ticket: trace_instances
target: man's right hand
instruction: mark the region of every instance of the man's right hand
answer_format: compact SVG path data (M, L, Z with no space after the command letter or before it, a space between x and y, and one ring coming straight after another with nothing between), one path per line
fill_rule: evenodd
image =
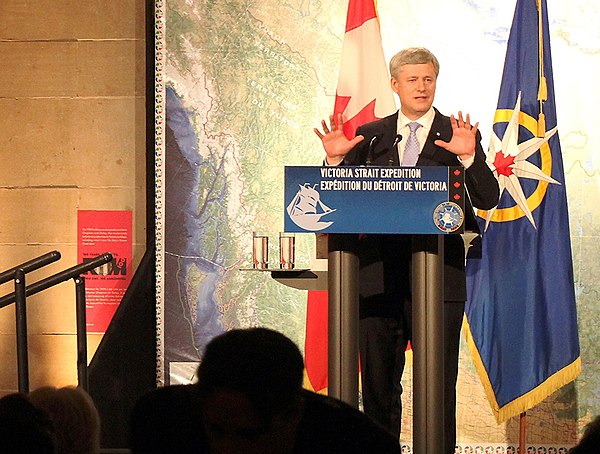
M350 140L347 139L343 131L343 118L341 113L337 115L337 121L333 114L329 116L330 127L328 127L325 120L321 121L323 132L314 127L314 131L321 141L326 154L326 161L328 165L337 165L343 160L345 155L357 144L363 140L365 136L359 135Z

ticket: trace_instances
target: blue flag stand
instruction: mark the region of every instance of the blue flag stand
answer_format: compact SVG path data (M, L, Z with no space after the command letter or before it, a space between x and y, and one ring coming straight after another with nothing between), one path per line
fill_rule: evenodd
M328 233L328 394L358 408L359 308L359 259L357 253L358 234L411 234L413 239L412 269L413 327L413 447L416 454L436 454L443 452L444 432L443 404L444 398L444 313L443 309L444 269L444 235L464 233L464 173L461 167L302 167L286 166L285 171L285 232Z

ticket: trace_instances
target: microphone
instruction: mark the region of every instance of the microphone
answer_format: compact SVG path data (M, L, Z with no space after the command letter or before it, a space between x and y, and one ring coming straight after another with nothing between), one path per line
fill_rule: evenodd
M402 135L401 134L397 134L394 140L392 147L392 153L396 152L397 155L396 148L397 146L402 139ZM393 165L393 153L388 160L388 165L391 166Z
M373 149L375 144L379 141L380 137L381 136L375 135L371 140L368 147L368 151L365 163L368 166L372 164L373 156Z

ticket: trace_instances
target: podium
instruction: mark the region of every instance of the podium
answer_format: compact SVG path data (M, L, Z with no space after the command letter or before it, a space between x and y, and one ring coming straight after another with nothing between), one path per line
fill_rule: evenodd
M464 169L460 167L310 167L286 166L285 171L285 232L312 232L329 234L328 257L328 366L329 394L358 408L358 356L359 260L356 249L357 234L409 234L413 236L412 271L413 326L413 443L416 453L443 453L444 422L440 404L444 398L443 337L444 263L444 235L464 233Z

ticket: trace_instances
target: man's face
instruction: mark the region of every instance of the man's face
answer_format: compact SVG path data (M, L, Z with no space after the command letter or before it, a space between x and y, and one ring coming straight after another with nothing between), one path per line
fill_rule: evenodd
M412 120L416 120L427 112L433 104L436 86L436 76L433 64L430 62L425 64L411 64L402 66L399 71L396 77L391 77L391 84L392 88L398 95L400 100L402 113L408 118Z

